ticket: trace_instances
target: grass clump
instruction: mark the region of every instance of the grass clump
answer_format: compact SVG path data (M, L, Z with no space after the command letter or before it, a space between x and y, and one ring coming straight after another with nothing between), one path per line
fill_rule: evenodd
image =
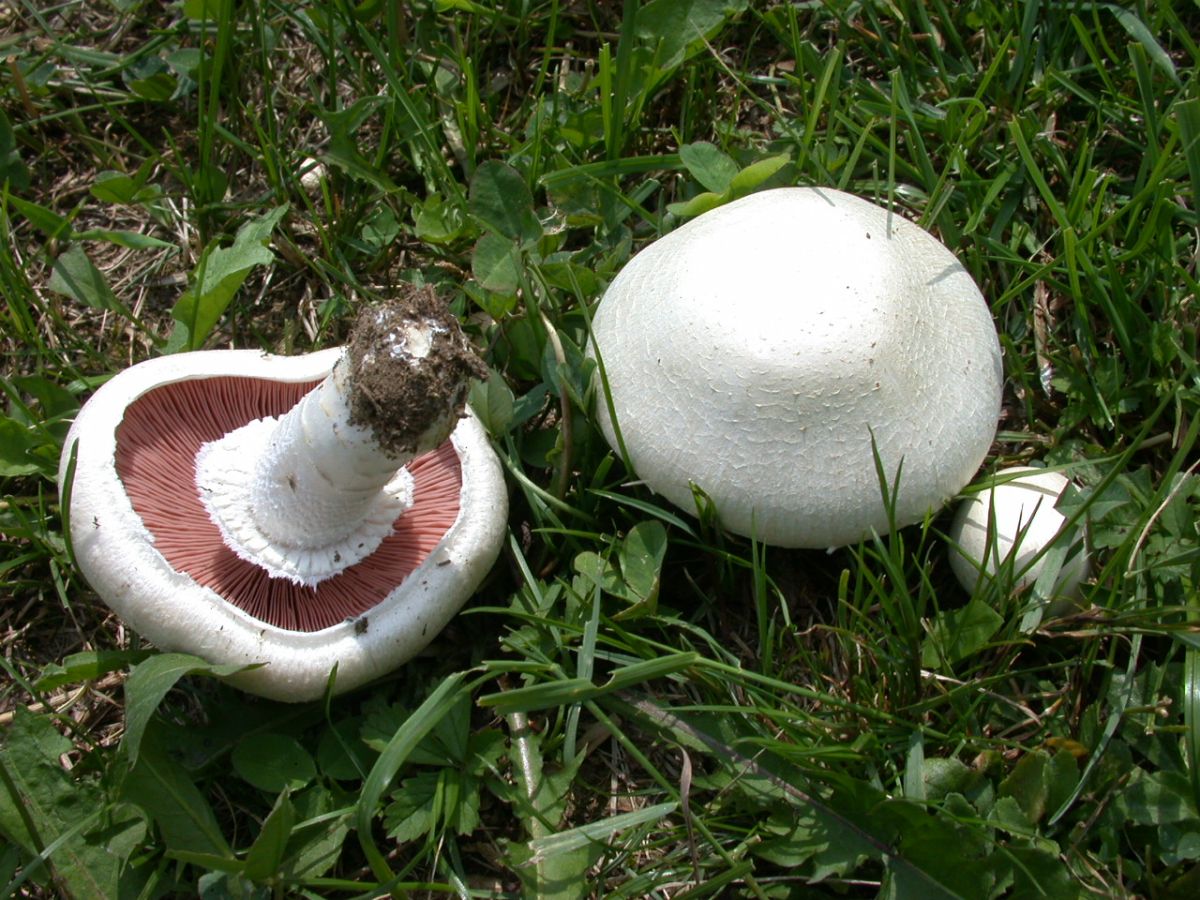
M382 893L577 896L1192 896L1200 876L1200 647L1196 639L1198 549L1196 239L1200 190L1197 11L1182 4L829 3L517 2L92 4L15 2L0 12L0 273L4 408L0 423L0 571L4 641L0 757L0 886L24 896L368 896ZM665 507L635 485L594 426L594 371L583 353L590 313L608 281L639 247L706 207L781 183L830 185L888 204L935 232L971 271L990 301L1006 355L1005 413L989 465L1039 461L1065 469L1081 486L1067 504L1088 526L1098 565L1076 613L1044 619L1036 596L993 585L968 598L950 578L940 518L826 556L758 547ZM153 652L109 614L73 572L54 480L61 440L77 406L106 375L147 356L198 347L252 346L290 354L341 342L353 311L407 284L437 284L486 351L491 371L472 399L501 452L513 495L510 539L495 575L429 653L373 688L322 704L288 707L247 698L222 685L203 661Z

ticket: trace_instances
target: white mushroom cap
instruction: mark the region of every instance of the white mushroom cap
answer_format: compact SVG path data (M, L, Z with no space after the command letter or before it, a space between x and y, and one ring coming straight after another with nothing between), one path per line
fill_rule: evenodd
M991 486L963 500L957 510L947 535L952 545L950 560L952 570L963 587L973 592L981 578L991 578L1005 566L1014 577L1013 588L1021 589L1034 584L1047 562L1044 556L1031 564L1032 559L1057 541L1068 545L1067 557L1055 581L1054 595L1068 599L1077 598L1082 583L1088 576L1090 568L1085 526L1064 530L1067 519L1055 506L1071 482L1062 473L1027 467L1012 467L997 471L988 481Z
M169 468L154 477L178 483L173 508L155 515L168 520L169 534L149 526L132 501L116 460L123 427L136 427L138 401L156 402L160 391L179 407L195 406L209 383L222 385L211 401L224 416L234 407L274 404L263 414L280 415L329 373L344 351L337 348L305 356L279 357L250 350L197 352L153 359L124 370L100 388L79 413L68 435L59 472L60 490L64 490L73 459L69 509L72 547L79 567L94 589L127 623L162 649L191 652L217 664L266 664L230 679L240 688L271 698L296 702L321 697L333 666L339 667L334 691L344 692L392 670L424 648L460 609L495 561L506 528L507 498L499 463L478 420L470 413L460 420L445 446L410 463L415 505L397 520L394 533L375 554L312 589L255 573L229 549L213 544L211 572L195 577L167 560L199 536L218 533L216 524L194 519L195 510L203 510L192 472ZM245 590L264 609L297 591L308 591L313 604L325 604L339 592L353 592L361 610L324 624L329 608L312 610L319 628L299 622L273 625L268 614L251 614L203 582L214 578L251 583ZM446 510L429 512L420 506L422 492L450 500ZM208 435L180 433L164 439L183 442L194 452ZM376 557L386 549L391 571L372 571ZM439 529L409 546L403 542L431 525ZM268 386L279 397L255 400L259 386ZM143 469L163 466L148 458L141 464Z
M593 320L593 349L602 359L620 432L635 472L648 486L685 510L694 510L692 483L710 495L725 528L772 544L811 548L843 545L888 528L872 447L872 434L890 486L903 462L894 514L897 526L913 523L951 498L976 473L994 437L1000 411L1002 368L998 339L987 305L968 273L939 241L903 217L845 193L825 188L783 188L754 194L702 215L648 246L624 267L607 290ZM604 397L598 401L600 423L613 448L619 447Z

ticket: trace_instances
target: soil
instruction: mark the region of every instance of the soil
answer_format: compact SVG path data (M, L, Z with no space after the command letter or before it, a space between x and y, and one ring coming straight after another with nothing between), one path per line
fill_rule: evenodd
M383 451L396 458L413 455L421 438L437 423L445 422L446 438L463 413L471 378L486 378L489 372L461 330L457 319L432 287L407 287L402 297L383 305L366 308L359 315L350 333L349 350L352 424L372 429Z

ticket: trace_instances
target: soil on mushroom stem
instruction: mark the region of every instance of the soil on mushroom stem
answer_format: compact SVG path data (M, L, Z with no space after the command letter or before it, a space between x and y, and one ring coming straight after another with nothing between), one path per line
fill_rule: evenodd
M372 429L381 447L390 455L400 457L413 452L420 437L452 409L455 415L446 422L449 430L464 410L470 377L487 378L487 369L463 334L453 313L431 287L410 287L396 302L361 310L349 338L348 359L351 366L351 423ZM415 330L429 337L428 348L415 349L406 346Z

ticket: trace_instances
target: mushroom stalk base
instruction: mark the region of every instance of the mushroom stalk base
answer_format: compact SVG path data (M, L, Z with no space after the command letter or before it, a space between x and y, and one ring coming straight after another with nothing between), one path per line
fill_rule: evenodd
M370 555L393 529L393 522L412 505L412 478L401 466L408 461L385 454L371 432L352 423L344 358L325 379L283 417L258 419L220 439L202 446L196 457L196 481L202 501L229 547L240 557L261 567L271 575L312 587Z

